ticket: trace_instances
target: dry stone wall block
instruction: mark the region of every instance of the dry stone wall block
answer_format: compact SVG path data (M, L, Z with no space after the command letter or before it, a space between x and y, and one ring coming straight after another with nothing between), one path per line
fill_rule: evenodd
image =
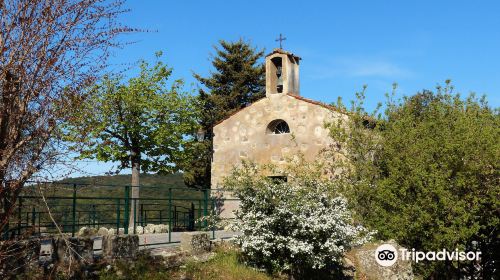
M55 249L56 255L59 262L68 262L71 258L77 262L88 263L93 263L93 246L94 240L89 237L77 237L63 238L59 237L54 239Z
M102 238L102 254L105 259L135 259L139 250L139 239L137 235L118 235L120 236L112 235L114 236L109 235Z
M210 249L210 243L209 234L206 232L184 232L181 236L181 249L187 251L191 253L199 253L208 252Z

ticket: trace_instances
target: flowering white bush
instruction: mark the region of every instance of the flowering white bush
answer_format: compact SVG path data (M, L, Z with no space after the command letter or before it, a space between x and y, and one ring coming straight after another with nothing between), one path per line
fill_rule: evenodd
M242 232L238 239L245 254L255 263L271 270L286 270L319 269L331 264L339 264L342 259L344 252L353 246L364 243L369 237L364 227L354 224L345 198L335 193L333 185L329 182L307 174L303 176L296 176L287 182L273 180L258 176L256 172L247 171L235 174L227 180L226 186L233 190L235 194L241 201L240 209L236 213L236 218L233 225L234 229Z

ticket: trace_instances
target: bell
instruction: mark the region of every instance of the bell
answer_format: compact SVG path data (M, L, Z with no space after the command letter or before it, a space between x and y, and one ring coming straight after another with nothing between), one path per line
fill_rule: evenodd
M276 75L279 77L281 77L282 73L282 66L277 66Z
M283 80L282 76L279 76L277 82L277 86L283 86Z
M278 66L276 71L277 79L277 91L278 93L282 93L283 89L283 84L282 71L282 67L280 66Z

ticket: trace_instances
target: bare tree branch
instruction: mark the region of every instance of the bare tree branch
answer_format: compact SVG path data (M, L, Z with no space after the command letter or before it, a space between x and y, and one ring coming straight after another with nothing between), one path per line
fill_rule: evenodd
M57 147L58 124L67 120L69 111L85 100L87 93L86 89L98 79L106 68L111 49L121 45L115 38L120 34L134 30L121 25L117 21L117 16L126 11L122 8L123 0L0 0L0 204L2 208L0 212L0 233L5 228L20 191L25 182L49 164L54 164L60 153Z

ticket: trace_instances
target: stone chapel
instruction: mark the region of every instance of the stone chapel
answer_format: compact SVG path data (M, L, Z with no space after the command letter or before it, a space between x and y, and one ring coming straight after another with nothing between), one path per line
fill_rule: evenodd
M211 185L212 189L218 188L226 176L245 159L261 164L272 163L277 165L286 164L285 158L301 153L307 161L314 161L321 150L333 143L328 131L325 127L325 122L331 122L339 118L345 119L346 115L325 104L301 97L299 87L299 66L301 58L283 49L275 49L265 57L266 81L266 96L246 107L229 116L214 126L213 146L214 150L211 168ZM237 209L238 205L235 201L225 201L222 216L230 217L233 210ZM270 177L277 177L286 181L286 174L269 174Z

